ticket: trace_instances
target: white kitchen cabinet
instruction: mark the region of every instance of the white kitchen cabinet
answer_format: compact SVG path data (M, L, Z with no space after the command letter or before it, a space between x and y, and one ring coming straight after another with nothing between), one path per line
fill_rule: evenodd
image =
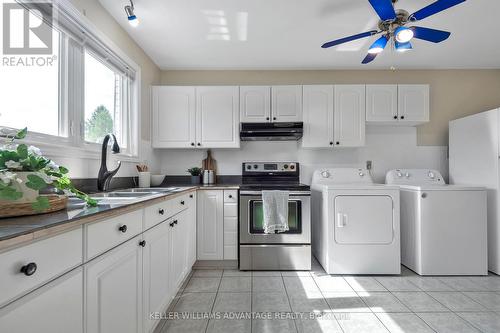
M239 131L239 88L227 86L226 87L214 86L209 86L205 87L196 87L196 146L200 148L239 148L240 144Z
M142 263L143 249L139 244L142 236L137 236L116 248L84 265L85 287L86 333L107 333L111 332L130 333L143 332L143 320L144 313L142 309L143 285L143 267Z
M197 253L196 254L197 232L196 224L197 212L196 214L197 192L192 192L188 195L187 204L188 207L187 212L187 218L186 216L188 226L186 233L188 248L186 255L187 269L190 270L196 261Z
M390 123L398 120L398 85L366 85L366 122L386 122Z
M169 224L172 220L168 220L163 222L144 233L144 235L142 239L145 243L143 254L143 279L144 319L144 332L152 332L156 321L148 319L150 313L164 311L173 297L175 292L170 282L171 276L171 264L172 252L171 237L172 229Z
M82 269L78 268L38 289L24 297L8 305L0 310L0 332L16 333L39 332L43 333L62 332L70 332L79 333L83 332L83 286Z
M332 147L333 143L334 129L334 87L331 85L310 85L308 86L303 86L303 114L304 132L302 140L302 147L311 148Z
M203 190L198 192L197 203L197 260L223 260L223 225L224 221L223 210L223 190Z
M224 245L223 256L224 260L237 260L238 240L238 205L237 190L224 190L224 227L223 225L224 233Z
M284 86L272 86L271 91L272 100L271 104L272 114L272 122L298 122L302 121L302 86L298 85L286 85Z
M152 144L154 148L183 148L194 147L196 140L196 125L195 114L196 108L195 87L183 86L184 87L168 86L152 86L152 119L151 123L152 129Z
M364 146L365 142L365 85L336 85L334 88L334 141L336 147L355 147Z
M429 85L417 85L412 84L408 85L366 85L366 120L368 124L381 125L415 126L429 121Z
M187 264L186 259L189 246L187 233L188 229L187 212L183 211L172 217L169 225L171 226L170 246L171 260L171 287L174 291L181 284L187 271Z
M240 122L269 122L271 119L271 86L240 86Z
M414 125L424 123L429 121L429 109L430 105L429 94L429 85L398 85L398 107L399 119L405 123Z

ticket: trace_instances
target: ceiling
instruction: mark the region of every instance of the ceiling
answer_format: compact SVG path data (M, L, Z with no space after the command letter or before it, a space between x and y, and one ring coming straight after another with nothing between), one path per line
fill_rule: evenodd
M413 41L414 50L403 54L396 53L388 49L369 65L360 65L375 37L364 39L328 49L320 48L324 42L374 29L377 23L377 16L367 0L166 0L138 0L134 1L140 24L137 28L129 27L123 7L129 0L99 0L106 9L145 51L161 69L385 69L393 67L401 69L474 68L500 68L500 44L498 16L500 12L500 1L484 0L471 0L428 18L415 25L451 31L451 37L438 45L418 40ZM411 13L433 2L433 0L400 0L395 6ZM486 38L488 31L494 36L490 39Z

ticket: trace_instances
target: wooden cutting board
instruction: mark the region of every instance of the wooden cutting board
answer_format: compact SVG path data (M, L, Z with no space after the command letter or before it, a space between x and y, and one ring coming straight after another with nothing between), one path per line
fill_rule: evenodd
M212 150L207 150L207 157L202 162L202 166L203 170L213 170L215 175L217 174L216 169L216 160L212 158L211 151Z

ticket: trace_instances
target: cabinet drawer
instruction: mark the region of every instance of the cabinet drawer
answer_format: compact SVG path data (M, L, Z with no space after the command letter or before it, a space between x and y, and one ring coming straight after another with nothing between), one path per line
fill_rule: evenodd
M237 190L224 190L224 202L237 203L238 199L238 195Z
M120 216L109 219L96 222L85 226L86 245L85 250L85 262L96 256L137 235L142 232L142 224L143 210L138 210Z
M82 228L80 228L5 252L0 255L0 306L1 306L45 283L55 277L75 267L82 263ZM29 267L32 268L37 267L33 274L28 276L29 272L25 273L21 272L21 269L31 263L35 263Z
M188 203L190 202L189 194L185 194L183 195L170 200L169 201L171 209L171 216L172 216L180 212L188 207Z
M238 207L237 203L224 203L224 217L238 217Z
M144 229L146 230L156 225L165 220L169 217L173 215L171 206L168 200L149 206L144 209Z
M187 194L187 199L188 197L187 204L188 208L191 208L196 209L196 192L194 191Z

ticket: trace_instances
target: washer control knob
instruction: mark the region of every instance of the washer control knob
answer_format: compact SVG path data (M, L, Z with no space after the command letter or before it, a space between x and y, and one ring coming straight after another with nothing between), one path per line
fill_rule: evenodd
M254 164L253 167L254 169L258 169L258 165L256 164Z
M253 167L251 165L247 165L247 169L249 170Z
M321 175L323 178L328 178L330 177L330 173L327 171L323 171L322 170Z
M430 170L428 174L429 178L434 179L435 179L435 174L431 171Z
M291 164L293 165L290 165L290 169L293 170L295 169L295 165Z
M363 172L359 172L359 176L362 177L364 177L365 174Z
M285 170L288 169L289 165L288 167L288 164L284 164L283 167Z
M408 178L410 178L410 174L407 172L406 174L405 172L405 177Z
M399 178L403 177L403 174L400 172L398 172L397 175Z

